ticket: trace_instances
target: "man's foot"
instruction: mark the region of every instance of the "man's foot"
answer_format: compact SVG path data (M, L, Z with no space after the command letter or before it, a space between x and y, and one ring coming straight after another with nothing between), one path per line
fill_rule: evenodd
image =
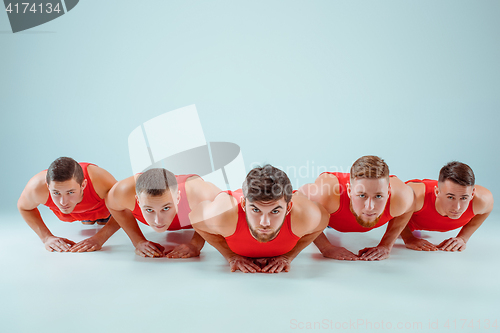
M92 225L96 223L96 221L98 225L106 225L106 224L109 220L111 217L111 215L110 214L107 218L99 219L92 221L88 220L80 221L85 225Z
M109 217L104 219L99 219L94 222L97 222L98 225L107 225L105 224L109 221Z

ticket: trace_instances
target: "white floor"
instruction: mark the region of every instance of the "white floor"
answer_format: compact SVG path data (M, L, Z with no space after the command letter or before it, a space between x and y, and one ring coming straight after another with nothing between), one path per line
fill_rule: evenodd
M423 253L405 249L399 238L389 259L379 262L343 262L324 259L312 244L292 262L292 272L271 275L231 273L225 260L209 244L204 248L200 258L183 260L140 258L134 254L133 247L122 230L116 233L99 253L49 253L17 213L0 214L0 311L0 332L227 332L368 331L370 327L377 331L432 332L446 332L499 331L492 326L500 322L500 296L498 242L500 214L492 215L471 239L464 253ZM54 234L78 241L95 233L99 227L59 222L47 212L42 211L47 223ZM342 234L329 230L328 237L354 251L377 244L384 230L377 230L364 234ZM190 232L157 234L144 227L146 238L171 245L190 238ZM436 243L453 234L423 233L429 240Z

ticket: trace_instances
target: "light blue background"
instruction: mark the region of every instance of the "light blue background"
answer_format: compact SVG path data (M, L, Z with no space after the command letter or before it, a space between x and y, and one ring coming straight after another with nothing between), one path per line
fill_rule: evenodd
M500 100L500 2L496 1L182 1L96 1L86 0L58 19L25 32L12 34L6 13L0 13L0 76L1 204L2 209L12 211L25 183L59 156L71 156L77 160L93 162L107 169L119 180L131 175L127 143L128 134L141 123L165 112L195 103L208 141L230 141L240 145L248 169L254 163L271 163L289 170L302 167L302 175L289 173L295 186L313 181L320 166L347 171L354 160L365 154L379 155L387 161L392 172L404 180L423 177L436 178L440 167L450 160L459 160L469 164L475 171L478 183L491 189L496 197L500 192L497 176L499 161L497 153Z
M12 34L6 14L0 12L0 126L1 186L0 243L7 250L0 252L2 308L0 326L10 332L85 332L104 331L199 332L203 331L290 332L290 320L313 321L325 319L406 322L439 320L443 332L445 320L498 320L498 260L494 250L498 226L498 214L491 217L472 239L465 253L423 253L407 250L399 239L388 260L376 263L340 262L324 259L312 245L294 260L291 273L268 276L229 273L226 261L211 246L205 246L201 258L178 262L146 260L135 255L125 233L119 230L98 253L74 255L48 253L15 210L15 202L29 178L63 154L99 164L120 180L131 174L127 143L128 134L140 124L164 112L195 103L208 141L229 141L241 145L246 165L268 162L286 168L295 166L303 175L290 175L295 186L314 180L318 165L346 171L358 156L374 153L386 159L394 173L404 180L416 177L436 177L440 166L455 158L473 166L478 182L500 195L497 178L500 95L500 1L338 1L334 0L272 1L110 1L82 0L72 11L58 19L22 33ZM43 214L55 234L79 241L99 229L59 223L53 213ZM367 234L341 235L342 245L352 251L379 243L381 228ZM177 233L157 234L147 229L146 237L164 244ZM431 234L428 240L437 243L456 232ZM329 231L329 236L338 241L339 235Z

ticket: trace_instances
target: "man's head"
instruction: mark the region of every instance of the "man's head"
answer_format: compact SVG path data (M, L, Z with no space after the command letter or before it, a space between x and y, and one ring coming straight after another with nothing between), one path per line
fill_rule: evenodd
M241 202L242 207L246 214L246 219L251 233L254 238L260 242L267 242L275 238L279 232L284 222L286 215L290 213L292 206L291 200L293 191L291 183L286 173L270 165L266 165L252 169L248 174L243 184L242 189L244 197Z
M60 157L51 163L46 174L46 183L52 200L62 213L67 214L71 213L77 204L82 201L84 188L86 187L87 181L84 177L82 168L74 159L67 157Z
M441 169L439 174L438 185L435 189L436 201L436 207L441 215L445 215L452 219L458 219L467 209L475 193L475 177L471 168L463 163L454 161L447 164Z
M347 188L350 199L350 208L357 221L361 226L369 228L375 226L378 222L384 210L389 197L390 190L389 177L389 168L382 158L375 156L363 156L354 162L350 171L350 184L347 184Z
M167 230L177 213L177 208L180 198L180 194L178 190L177 182L174 174L167 170L162 168L155 168L148 170L140 175L136 181L136 199L146 221L156 232L162 232Z

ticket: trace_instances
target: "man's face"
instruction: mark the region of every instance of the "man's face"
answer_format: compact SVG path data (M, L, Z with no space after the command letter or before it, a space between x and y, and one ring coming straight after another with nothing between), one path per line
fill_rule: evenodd
M348 192L350 199L350 205L351 211L360 225L364 227L372 227L377 224L384 210L389 197L390 186L387 178L372 179L362 178L360 179L351 179L351 181L348 185Z
M439 214L446 216L452 219L458 219L467 209L476 192L474 186L464 186L457 184L450 180L446 180L443 182L439 182L437 187L435 187L436 201L436 208Z
M144 218L149 225L158 233L166 231L172 222L177 212L177 207L180 197L178 191L174 196L170 190L166 190L161 196L152 196L142 192L136 197Z
M62 213L66 214L70 214L74 209L78 203L82 201L83 197L84 189L87 183L86 178L81 185L73 178L67 181L61 182L51 181L47 186L52 200Z
M272 240L277 236L284 222L286 215L290 212L292 205L291 201L287 206L285 198L278 199L280 200L265 202L259 201L251 202L248 200L242 200L242 206L246 214L246 218L249 229L253 237L260 242L264 243Z

